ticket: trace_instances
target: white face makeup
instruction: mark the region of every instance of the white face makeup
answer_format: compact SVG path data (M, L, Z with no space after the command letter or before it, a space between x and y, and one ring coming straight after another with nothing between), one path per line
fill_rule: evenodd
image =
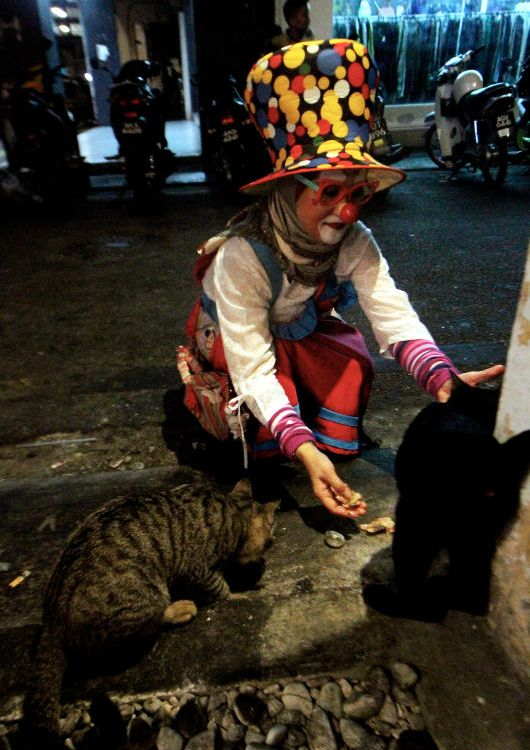
M351 225L344 224L338 220L338 218L333 214L331 214L321 221L318 226L321 241L325 244L333 245L338 243L342 238Z
M319 222L318 227L321 241L325 244L333 245L339 243L349 227L349 225L344 224L339 220L338 215L337 206L334 206L331 212ZM346 182L346 174L343 172L329 175L329 179L342 184Z
M308 187L299 194L296 203L296 208L298 219L307 233L314 239L325 244L334 245L340 242L351 225L358 218L358 207L351 205L350 216L354 212L354 219L345 224L340 218L340 213L347 200L343 200L332 206L326 203L315 202L315 191ZM320 179L346 186L351 186L359 182L363 182L363 174L349 174L345 172L327 170L320 175Z

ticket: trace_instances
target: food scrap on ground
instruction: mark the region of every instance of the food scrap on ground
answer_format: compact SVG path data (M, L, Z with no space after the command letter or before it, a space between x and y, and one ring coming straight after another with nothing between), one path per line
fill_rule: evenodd
M395 524L393 519L389 517L378 517L367 523L363 524L359 524L359 528L363 531L369 534L388 533L393 533L395 528Z

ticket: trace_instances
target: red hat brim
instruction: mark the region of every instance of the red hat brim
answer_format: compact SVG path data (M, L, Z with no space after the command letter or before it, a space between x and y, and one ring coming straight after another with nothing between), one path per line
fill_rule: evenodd
M267 192L275 180L287 177L293 177L297 175L317 172L324 173L337 169L341 170L362 169L373 173L367 178L378 183L376 192L389 189L406 179L406 173L402 170L382 164L371 158L370 163L362 164L344 162L334 165L324 163L315 167L283 168L251 182L239 188L241 192L252 194L262 194Z

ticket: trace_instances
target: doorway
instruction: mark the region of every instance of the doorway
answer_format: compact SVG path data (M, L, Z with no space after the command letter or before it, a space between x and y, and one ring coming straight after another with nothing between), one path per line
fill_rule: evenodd
M194 15L192 0L182 0L177 3L172 0L147 0L140 2L133 0L119 0L115 3L117 38L121 62L131 59L147 59L160 66L159 79L152 82L162 93L166 118L170 120L197 120L198 114L197 98L190 82L196 76Z

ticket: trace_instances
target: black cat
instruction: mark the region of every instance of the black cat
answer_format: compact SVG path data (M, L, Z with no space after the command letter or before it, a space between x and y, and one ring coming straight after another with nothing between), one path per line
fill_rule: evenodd
M448 402L431 404L424 408L409 425L396 455L395 474L399 495L395 516L395 530L392 546L395 580L391 585L367 584L362 593L367 605L386 614L430 621L442 621L449 608L485 615L488 608L491 564L499 538L517 510L520 484L530 464L530 431L526 431L500 444L493 435L500 391L489 387L471 387L459 380ZM433 563L443 549L447 550L449 562L448 576L429 576Z

